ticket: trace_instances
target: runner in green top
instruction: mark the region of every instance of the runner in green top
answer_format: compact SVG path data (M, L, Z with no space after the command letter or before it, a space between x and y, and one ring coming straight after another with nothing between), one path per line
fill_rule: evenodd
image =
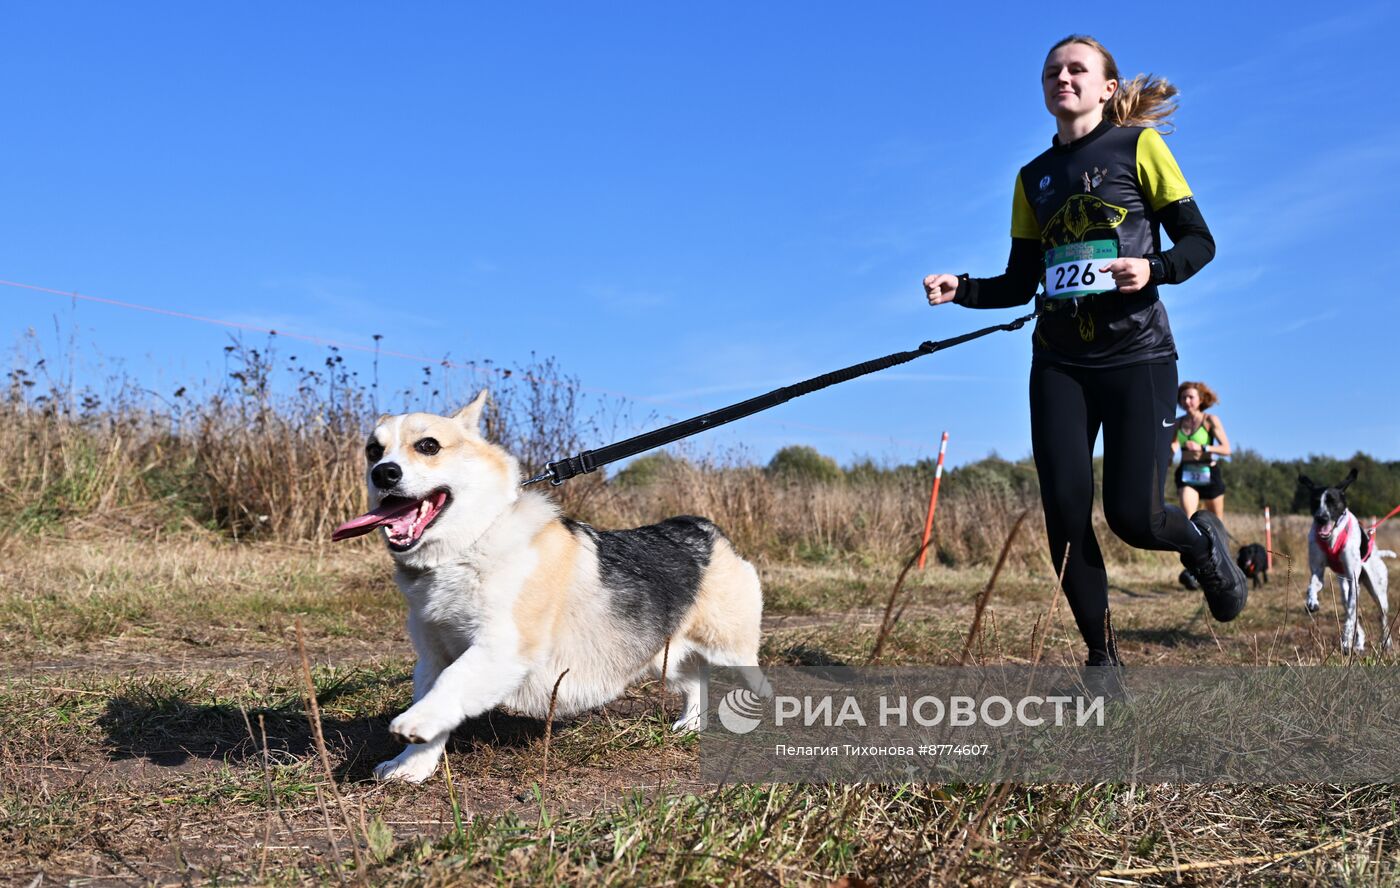
M1030 392L1032 440L1053 564L1066 563L1062 584L1087 648L1089 666L1117 665L1118 657L1109 623L1107 574L1092 522L1094 443L1103 429L1103 505L1108 524L1117 535L1135 547L1179 552L1184 567L1200 580L1211 612L1220 621L1232 620L1244 608L1247 588L1218 517L1206 509L1191 516L1162 501L1175 430L1176 348L1158 287L1185 281L1214 257L1214 242L1182 174L1158 131L1175 109L1176 89L1162 79L1143 77L1121 82L1113 56L1093 38L1075 34L1053 46L1040 72L1044 100L1057 125L1051 147L1021 169L1013 186L1011 250L1005 274L987 278L931 273L923 281L930 305L952 302L972 308L1000 308L1026 304L1044 284L1040 304L1044 311L1034 332ZM1159 232L1165 227L1173 246L1164 250Z
M1198 508L1207 508L1223 520L1225 483L1217 458L1231 455L1231 447L1220 417L1205 412L1218 402L1218 395L1203 382L1186 380L1178 388L1178 403L1185 413L1177 419L1177 432L1172 444L1173 452L1180 451L1182 458L1175 477L1182 508L1190 515Z

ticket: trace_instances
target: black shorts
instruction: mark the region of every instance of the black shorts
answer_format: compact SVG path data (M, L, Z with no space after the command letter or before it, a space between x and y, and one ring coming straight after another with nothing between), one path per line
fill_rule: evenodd
M1178 465L1175 472L1176 485L1179 493L1184 487L1190 486L1197 491L1201 499L1214 499L1224 494L1226 489L1220 464L1210 465L1210 482L1205 485L1194 484L1188 485L1183 482L1183 465Z

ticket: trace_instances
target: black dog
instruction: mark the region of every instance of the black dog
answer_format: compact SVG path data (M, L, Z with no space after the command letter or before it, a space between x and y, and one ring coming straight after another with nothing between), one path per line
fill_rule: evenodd
M1240 548L1237 558L1237 564L1245 575L1252 580L1253 588L1258 588L1262 583L1266 584L1268 580L1268 554L1264 546L1258 543L1251 543Z

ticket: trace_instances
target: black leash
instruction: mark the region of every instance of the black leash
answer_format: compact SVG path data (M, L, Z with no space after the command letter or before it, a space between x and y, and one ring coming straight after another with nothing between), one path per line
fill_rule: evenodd
M548 479L555 487L577 475L589 473L602 466L701 432L776 406L796 397L911 361L916 358L959 345L996 332L1017 330L1040 315L1037 311L1006 323L992 326L944 340L923 342L917 349L892 354L799 382L715 411L695 417L592 451L586 451L546 465L545 471L523 482L522 486Z

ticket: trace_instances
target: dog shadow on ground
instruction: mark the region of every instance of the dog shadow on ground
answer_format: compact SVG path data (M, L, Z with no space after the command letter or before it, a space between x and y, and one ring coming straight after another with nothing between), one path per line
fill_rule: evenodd
M143 759L156 766L182 768L196 761L226 762L236 765L262 762L262 730L266 732L266 746L274 762L305 758L317 754L309 722L300 700L242 710L237 704L192 702L178 694L145 693L113 697L96 721L105 735L107 757L112 760ZM353 780L369 778L374 764L398 754L403 746L389 734L388 724L398 712L397 708L378 715L346 718L334 715L337 698L365 689L370 683L392 684L378 679L364 683L350 682L322 692L318 697L323 739L332 758L343 761L335 777ZM481 742L499 748L525 748L544 736L545 721L496 711L464 723L455 730L450 748L470 748Z
M1131 598L1138 599L1148 598L1157 599L1175 594L1180 590L1172 589L1164 592L1160 589L1134 589L1110 583L1108 587L1110 592Z
M1152 645L1169 648L1179 648L1196 647L1212 644L1213 637L1207 633L1191 630L1188 623L1179 626L1151 627L1114 628L1115 635L1120 642L1126 642Z
M848 680L854 675L854 671L849 663L831 654L821 647L811 645L804 641L800 641L777 651L778 660L782 665L795 668L799 671L822 679L839 681Z

